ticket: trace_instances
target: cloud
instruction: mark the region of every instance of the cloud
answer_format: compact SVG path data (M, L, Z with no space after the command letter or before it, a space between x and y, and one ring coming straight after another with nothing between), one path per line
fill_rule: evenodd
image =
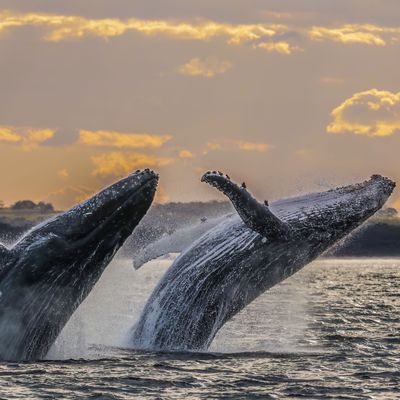
M203 155L207 155L210 151L214 151L221 150L222 148L222 143L220 142L214 141L216 142L207 142L204 150L203 151Z
M15 13L11 11L2 11L0 15L0 31L25 26L45 27L48 31L45 40L56 42L68 39L81 39L87 37L111 38L122 35L129 31L137 32L147 36L153 36L160 35L182 40L195 40L206 41L216 38L224 38L227 43L234 45L261 40L286 32L287 26L279 24L230 24L211 21L191 22L177 22L166 20L148 20L132 18L123 20L119 19L90 19L80 16L72 16L41 13Z
M65 168L62 169L57 172L57 175L61 178L65 179L69 177L69 173L67 169Z
M179 157L182 158L193 158L194 156L194 155L191 151L184 149L179 152Z
M348 24L335 28L330 28L318 26L314 26L309 32L309 37L313 40L319 41L326 40L347 44L355 43L379 46L386 46L388 41L395 41L398 37L400 33L400 28L383 27L381 26L369 24Z
M156 135L145 133L125 133L114 131L107 131L101 130L95 131L81 130L78 143L89 146L100 147L105 147L125 149L144 148L159 148L173 137L169 135Z
M222 144L218 142L207 142L206 146L207 148L207 150L218 150L222 148Z
M260 143L252 142L237 140L223 139L223 140L211 142L207 142L205 150L203 152L204 156L205 155L212 151L230 150L234 148L245 151L265 152L271 149L273 146L267 143Z
M50 139L54 137L55 130L49 129L41 129L25 127L4 126L0 126L0 142L10 144L17 145L21 146L24 150L30 150L45 142Z
M277 53L289 55L296 51L300 51L301 50L298 46L293 46L289 43L284 41L280 41L276 42L263 42L256 44L253 45L254 48L259 48L264 50L268 52L277 52Z
M257 143L251 142L237 141L236 143L239 149L242 150L247 151L251 151L264 152L270 149L271 149L272 146L266 143Z
M179 73L183 75L194 76L200 76L208 78L212 78L218 74L222 74L232 68L232 64L228 61L221 61L209 59L203 61L198 58L193 58L187 63L179 67Z
M81 129L79 135L79 139L76 143L80 145L95 147L126 149L149 148L159 148L173 137L170 135L159 135L144 133L108 131L104 130L92 131ZM30 150L47 141L54 138L56 130L48 128L41 129L26 127L0 126L0 142L17 145L19 145L25 150Z
M371 89L363 92L356 93L333 110L331 114L333 121L328 125L327 130L330 133L352 133L358 135L364 135L374 137L390 136L400 130L400 92L396 93L375 89Z
M80 40L90 37L95 37L106 39L121 36L129 32L135 32L148 37L162 36L177 40L194 40L206 42L212 40L221 39L230 45L237 45L249 43L252 47L282 54L290 54L301 49L286 41L275 41L284 36L295 34L316 41L328 40L345 44L356 43L379 46L383 46L400 40L400 28L375 25L371 24L347 24L336 27L315 26L307 27L289 26L285 24L271 23L236 24L219 22L210 20L196 20L178 21L161 19L155 20L132 18L124 19L112 18L96 19L75 15L69 15L38 13L21 13L9 11L0 11L0 33L9 30L29 26L45 29L44 39L53 42L58 42L66 40ZM294 16L286 13L272 12L271 16L289 19Z
M110 152L92 156L91 159L95 167L91 175L103 177L112 176L118 177L126 175L136 169L148 167L153 168L166 166L173 163L174 159L138 153Z

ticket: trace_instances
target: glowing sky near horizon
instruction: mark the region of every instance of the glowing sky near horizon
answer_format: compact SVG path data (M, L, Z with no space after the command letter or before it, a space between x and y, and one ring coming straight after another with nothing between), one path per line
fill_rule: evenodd
M203 1L65 0L0 0L0 177L3 189L0 198L7 204L23 199L52 201L58 208L67 208L134 169L149 167L156 169L161 177L157 201L182 201L224 199L220 194L200 182L201 172L218 169L240 182L244 180L256 197L271 199L308 190L317 190L365 179L376 172L400 181L400 81L398 70L400 55L400 8L397 0L355 0L341 1L299 0L237 0ZM396 192L390 203L400 208L400 194Z

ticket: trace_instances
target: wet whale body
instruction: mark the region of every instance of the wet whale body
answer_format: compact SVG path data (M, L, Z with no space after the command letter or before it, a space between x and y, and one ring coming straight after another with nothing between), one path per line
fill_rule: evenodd
M226 176L216 172L205 174L201 180L214 186L228 196L239 214L228 217L201 237L189 248L178 257L159 282L145 306L141 316L129 335L129 345L139 348L173 351L178 350L200 351L208 348L219 329L231 318L262 293L298 271L357 227L382 207L392 192L395 185L391 180L375 174L368 181L331 190L277 201L268 206L267 202L261 204L251 196L244 186L239 187Z
M149 169L134 173L103 190L89 199L66 212L35 227L10 248L0 245L0 360L30 360L43 358L74 311L90 292L117 251L147 212L153 200L159 177Z

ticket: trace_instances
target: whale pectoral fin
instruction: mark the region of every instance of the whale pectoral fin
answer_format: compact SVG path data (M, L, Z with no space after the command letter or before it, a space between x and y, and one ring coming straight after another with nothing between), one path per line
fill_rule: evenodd
M136 270L140 269L143 265L151 261L167 255L171 253L180 253L184 250L182 248L175 246L172 247L168 249L164 249L160 251L154 246L153 246L147 250L149 251L140 252L133 257L133 266L135 270Z
M199 238L205 233L226 218L226 216L208 219L205 217L201 218L199 222L187 222L186 225L179 227L174 231L168 234L165 234L155 242L153 242L136 252L133 257L133 264L135 269L139 269L144 264L152 260L171 253L181 253L187 249Z
M164 237L153 243L144 248L136 253L133 258L133 265L134 269L138 270L145 264L160 257L167 255L171 253L181 253L189 244L184 240L179 240L181 239L175 232L165 237Z
M287 239L290 234L290 227L273 214L270 210L267 202L260 203L248 192L244 183L240 187L226 176L218 172L207 172L202 176L201 181L207 183L216 188L227 196L230 200L244 223L251 229L268 239L273 238Z

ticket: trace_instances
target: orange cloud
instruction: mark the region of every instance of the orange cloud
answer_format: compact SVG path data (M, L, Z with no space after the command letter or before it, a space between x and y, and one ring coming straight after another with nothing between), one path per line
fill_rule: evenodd
M42 143L54 137L55 130L49 129L41 129L24 127L4 126L0 126L0 142L17 145L21 146L24 150L30 150L36 147Z
M158 148L171 139L173 137L169 135L156 135L145 133L125 133L113 131L106 131L102 130L96 131L81 130L80 133L79 144L98 147L123 148L127 149L142 148Z
M62 169L57 172L57 174L58 176L65 179L69 177L69 173L67 169L65 168Z
M379 46L385 46L388 40L393 41L400 33L400 28L383 27L381 26L369 24L349 24L335 28L330 28L318 26L314 26L309 32L309 37L313 40L321 41L324 40L329 40L345 44L356 43ZM385 39L387 35L389 39Z
M296 51L300 51L300 48L296 46L292 46L290 43L283 41L279 41L277 42L263 42L253 45L254 48L259 48L264 50L268 52L277 52L277 53L289 55Z
M203 152L204 155L208 154L209 151L226 150L232 149L232 147L241 150L245 151L249 151L264 152L274 147L267 143L260 143L252 142L237 140L224 139L222 140L213 142L209 142L206 144L206 148Z
M137 153L112 152L110 153L104 153L90 157L95 167L91 175L104 177L109 176L117 176L115 177L123 176L133 171L133 170L148 167L162 167L173 163L173 159L169 158Z
M328 40L345 44L356 43L379 46L386 46L389 42L394 43L400 39L400 28L375 25L371 24L347 24L336 27L315 26L303 28L281 24L267 24L263 23L245 24L232 24L213 21L188 21L150 20L134 18L126 19L111 18L97 19L86 18L81 16L40 13L21 13L10 11L0 11L0 32L27 26L32 26L45 29L46 33L44 39L48 41L57 42L70 39L79 40L89 37L96 37L107 39L123 35L129 32L136 32L146 36L163 36L178 40L189 40L208 41L221 38L230 45L237 45L249 43L255 48L263 49L270 52L274 51L284 54L290 54L300 49L286 41L278 41L270 40L278 38L287 33L295 33L302 36L306 36L315 41ZM290 19L295 15L271 12L270 17Z
M221 149L222 146L221 143L215 142L208 142L206 146L207 146L207 149L212 150L217 150Z
M206 155L210 152L208 151L213 151L220 150L222 148L222 144L219 142L207 142L205 150L203 151L203 155Z
M194 157L193 153L188 150L184 149L179 152L179 157L182 158L192 158Z
M266 143L257 143L251 142L237 141L236 143L239 148L239 149L247 151L253 151L264 152L270 149L272 146Z
M222 74L232 68L232 64L228 61L221 61L209 59L203 61L198 58L193 58L187 63L179 67L179 71L182 75L195 76L200 76L208 78L212 78L218 74Z
M56 42L68 39L80 39L90 36L108 38L122 35L129 31L135 31L147 36L162 35L177 39L185 39L207 41L214 38L223 37L230 44L239 44L264 39L285 32L288 27L278 24L228 24L211 21L206 21L197 23L185 22L174 22L166 20L147 20L131 18L126 20L116 19L90 19L79 16L71 16L40 13L16 13L9 11L2 11L0 15L0 31L13 28L28 26L46 27L49 31L44 39Z
M333 120L327 127L327 132L336 134L345 133L352 133L358 135L364 135L372 137L377 137L390 136L400 130L400 93L395 93L374 89L356 93L333 110L331 114Z

